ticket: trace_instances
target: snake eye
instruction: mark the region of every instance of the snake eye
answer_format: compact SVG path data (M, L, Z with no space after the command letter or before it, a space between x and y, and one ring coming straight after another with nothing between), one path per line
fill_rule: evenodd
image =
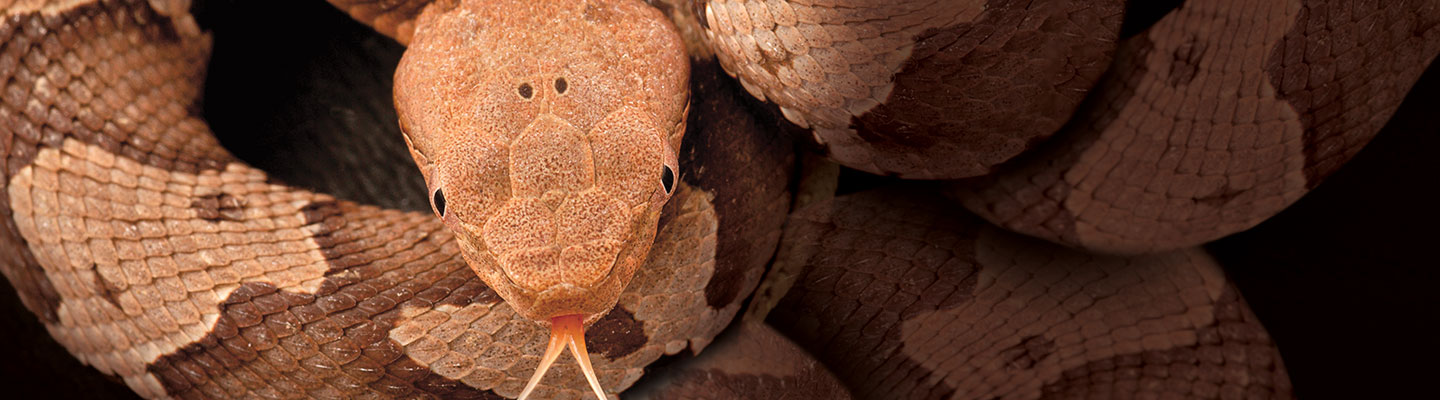
M673 170L668 165L664 165L662 170L661 181L663 187L667 194L673 193L675 177Z
M439 216L444 217L446 212L446 201L442 189L436 189L433 194L432 201L437 212Z

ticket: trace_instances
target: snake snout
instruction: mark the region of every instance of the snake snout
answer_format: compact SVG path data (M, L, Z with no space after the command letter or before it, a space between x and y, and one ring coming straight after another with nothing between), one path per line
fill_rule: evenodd
M606 304L613 304L611 293L618 294L619 281L629 280L615 275L617 261L633 235L634 211L614 185L598 182L592 147L584 135L565 119L543 113L529 124L511 145L509 155L511 197L486 220L477 235L515 292L526 293L532 304L524 314L538 318L564 314L603 314Z
M599 190L592 188L576 193L565 195L561 199L529 198L512 199L485 225L482 234L491 252L508 278L526 291L539 292L563 284L590 288L610 273L626 238L628 215L625 208ZM546 203L558 203L552 207Z

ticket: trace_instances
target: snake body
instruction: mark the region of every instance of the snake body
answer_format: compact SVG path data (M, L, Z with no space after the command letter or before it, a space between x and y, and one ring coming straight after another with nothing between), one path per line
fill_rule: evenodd
M953 190L966 208L1008 229L1073 246L1118 253L1161 251L1197 245L1252 227L1293 203L1357 153L1386 123L1412 85L1440 51L1440 12L1433 1L1382 2L1308 1L1269 2L1213 1L1188 3L1120 46L1111 74L1055 142L1005 171Z
M646 376L656 397L786 394L940 398L1134 397L1290 397L1289 381L1273 344L1218 266L1196 245L1254 225L1300 197L1372 137L1439 49L1436 6L1425 2L1189 1L1142 34L1116 43L1121 8L1114 1L1085 5L1065 1L881 2L884 7L832 7L823 2L715 1L670 9L691 52L689 83L644 90L655 99L596 98L647 111L679 176L664 199L638 214L639 249L624 253L635 275L586 311L588 344L603 390L618 394ZM211 43L180 0L19 1L6 3L0 23L0 147L5 179L0 269L52 336L82 361L147 397L514 397L540 362L546 331L512 288L498 289L473 257L475 243L432 214L381 209L278 183L229 155L198 116L197 102ZM979 216L958 211L926 186L906 185L817 201L791 213L793 144L749 111L745 93L773 102L781 117L807 129L837 162L860 169L918 178L984 177L945 183L947 193ZM331 0L337 6L403 43L423 42L433 19L473 9L480 2ZM767 327L751 321L706 351L758 285L772 254L797 268L770 272L791 288L774 293ZM579 370L562 361L533 394L543 398L580 398L590 393ZM688 350L702 357L668 371L646 371L652 361ZM419 102L459 116L497 101ZM410 134L455 119L416 122L412 113L401 127L419 154L430 152ZM455 81L441 79L408 90L451 90ZM474 96L514 96L517 81ZM955 134L957 126L973 127L983 138ZM598 7L637 7L637 2L597 2ZM544 10L510 7L530 20ZM846 62L855 54L868 54L876 63ZM601 120L609 111L566 118ZM991 227L983 220L1057 245ZM709 43L714 61L695 49Z
M709 1L710 33L730 71L760 96L774 100L790 120L805 126L816 120L815 135L838 162L855 168L905 177L947 179L987 175L956 184L949 192L971 211L1006 229L1093 251L1132 254L1191 247L1252 227L1297 200L1362 148L1385 123L1415 80L1440 50L1440 13L1433 2L1269 1L1187 1L1145 31L1120 43L1112 64L1105 42L1114 40L1116 6L1108 2L1001 1L894 2L827 13L824 5L739 1ZM859 83L879 85L878 89L829 96L794 94ZM1022 116L1066 114L1073 108L1076 116L1062 127ZM901 66L880 56L891 49L912 56ZM843 79L877 69L890 73L881 79ZM1021 73L1023 83L1006 83L1003 96L988 88ZM890 121L889 136L868 132L876 121ZM1025 122L1002 126L983 122L993 118ZM817 77L773 64L820 71ZM1085 102L1063 95L1092 91ZM807 51L806 46L856 41ZM1092 65L1108 64L1103 80ZM801 76L806 84L790 84L788 75ZM949 19L949 25L916 22ZM903 28L899 40L885 35ZM865 30L871 20L888 21Z
M267 181L264 173L234 161L209 134L194 105L210 40L182 18L171 18L144 1L102 1L11 16L6 23L6 58L6 86L16 89L6 103L9 228L5 272L54 337L84 362L121 379L146 397L434 395L491 397L517 394L537 362L544 338L543 328L518 315L467 268L452 237L432 215L400 212L359 205ZM646 363L689 347L702 348L728 321L759 276L765 239L774 242L785 209L773 206L786 190L784 164L790 156L768 138L691 143L721 157L687 158L696 168L716 163L712 172L690 174L661 214L662 228L646 266L613 310L590 327L600 381L617 391L638 379ZM577 397L584 386L577 370L561 366L535 394L541 397ZM740 189L754 193L747 200L722 203L737 219L717 220L711 199L718 195L738 198ZM749 116L736 113L716 126L747 127ZM78 32L91 40L74 43Z
M1000 164L1042 142L1064 123L1109 65L1123 14L1122 1L1101 1L853 1L840 8L828 2L774 2L739 0L705 1L706 34L722 64L755 96L774 102L789 121L808 128L830 157L845 165L870 172L919 179L953 179L987 174Z
M806 266L796 285L778 304L768 321L826 363L861 398L1132 398L1148 396L1194 398L1290 398L1289 380L1279 355L1265 331L1212 258L1199 248L1129 257L1093 255L998 229L955 209L939 196L902 188L849 195L796 212L785 234Z

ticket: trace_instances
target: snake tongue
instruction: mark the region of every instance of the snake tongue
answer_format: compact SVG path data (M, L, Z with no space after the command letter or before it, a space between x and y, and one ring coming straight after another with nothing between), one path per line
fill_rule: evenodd
M579 364L582 371L598 399L607 399L602 388L599 383L592 366L585 346L583 320L583 315L576 314L552 318L550 338L547 348L537 369L519 396L518 400L524 400L528 397L565 347L569 347Z

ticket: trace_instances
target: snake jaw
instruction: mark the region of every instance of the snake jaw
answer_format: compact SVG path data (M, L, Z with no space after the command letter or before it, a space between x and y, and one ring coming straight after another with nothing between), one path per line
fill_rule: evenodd
M522 400L527 399L564 348L570 348L597 399L607 399L604 391L599 382L589 358L584 339L584 315L578 314L572 314L552 318L550 338L545 352L539 365L517 399Z

